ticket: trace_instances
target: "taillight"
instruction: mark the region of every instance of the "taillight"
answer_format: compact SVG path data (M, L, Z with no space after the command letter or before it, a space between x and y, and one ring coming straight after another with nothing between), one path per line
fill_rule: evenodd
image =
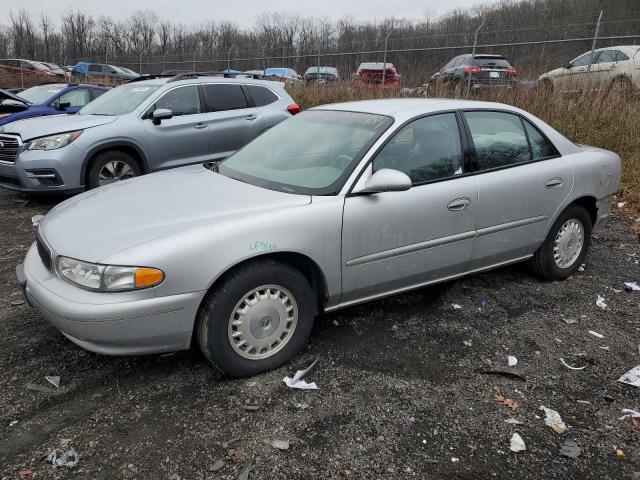
M517 72L515 68L511 66L509 66L506 70L508 74L510 74L514 76L518 73Z
M469 66L465 66L464 69L464 73L467 74L479 74L481 70L479 66L472 66L474 67Z
M300 113L301 109L298 104L297 106L295 103L288 106L287 109L292 115L296 115L296 114Z

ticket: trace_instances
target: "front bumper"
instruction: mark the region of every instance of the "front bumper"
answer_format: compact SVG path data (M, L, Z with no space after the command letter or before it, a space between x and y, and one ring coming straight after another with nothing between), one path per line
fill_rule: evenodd
M0 187L11 190L29 193L53 193L72 194L84 191L84 183L81 178L81 174L84 157L83 152L72 144L59 149L47 151L33 150L25 150L20 153L14 163L8 162L0 162Z
M153 289L116 293L91 292L69 284L47 269L41 260L34 243L30 248L23 263L17 267L16 272L28 301L45 319L56 327L72 342L92 352L109 355L131 355L155 353L189 349L194 323L200 303L206 292L194 292L168 296L157 297Z

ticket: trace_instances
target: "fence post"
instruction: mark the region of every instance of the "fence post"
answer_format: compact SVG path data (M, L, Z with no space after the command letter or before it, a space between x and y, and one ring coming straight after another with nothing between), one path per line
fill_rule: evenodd
M600 27L603 14L603 9L602 9L599 14L599 15L596 26L593 40L592 45L589 64L587 70L587 75L589 74L593 63L594 57L594 53L599 34Z
M384 48L383 61L382 80L381 89L384 95L385 80L386 74L386 62L387 56L388 40L390 35L393 31L393 27L388 33L385 38Z
M478 37L480 31L484 24L484 18L483 18L480 25L476 31L474 37L474 42L472 50L472 62L473 62L475 55ZM471 83L471 77L472 73L470 72L469 71L468 77L466 95L465 99L466 98L468 99L470 93Z
M230 69L230 65L231 53L235 47L235 43L234 45L232 45L228 51L227 66L227 67L228 72Z
M198 71L196 69L196 52L194 49L193 58L193 66L192 71L194 72Z

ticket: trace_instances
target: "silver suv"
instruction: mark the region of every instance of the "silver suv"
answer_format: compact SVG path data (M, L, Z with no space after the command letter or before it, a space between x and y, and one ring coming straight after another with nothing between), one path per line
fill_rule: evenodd
M0 130L0 186L18 191L76 193L116 181L163 169L224 159L269 128L299 112L299 108L278 82L244 79L238 80L219 77L200 77L186 74L174 77L130 82L107 92L81 109L77 116L62 115L13 122Z

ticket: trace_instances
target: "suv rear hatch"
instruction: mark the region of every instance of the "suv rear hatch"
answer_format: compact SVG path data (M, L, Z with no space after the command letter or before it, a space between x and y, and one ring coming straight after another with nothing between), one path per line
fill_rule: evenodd
M382 62L380 64L361 64L356 74L355 78L356 82L368 85L375 85L382 84L383 72L384 70L384 80L386 86L399 86L399 76L395 68L392 64L388 63L384 69Z
M499 55L478 54L474 56L473 75L472 80L476 83L490 85L509 85L515 82L516 70L509 63L504 56Z

